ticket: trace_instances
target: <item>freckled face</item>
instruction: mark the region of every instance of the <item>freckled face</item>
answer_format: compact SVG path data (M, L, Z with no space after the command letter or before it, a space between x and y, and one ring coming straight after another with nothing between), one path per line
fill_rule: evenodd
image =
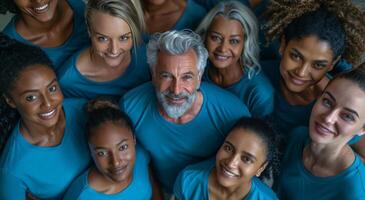
M322 95L316 102L312 110L310 121L310 136L313 141L321 143L334 143L332 142L346 143L355 135L361 135L365 132L364 128L365 122L365 103L364 105L365 94L363 90L355 83L349 80L339 78L331 82Z
M58 0L43 0L45 1L37 0L38 1L30 0L14 0L14 2L22 15L25 16L30 17L40 22L46 22L50 21L54 18L56 9L57 8Z
M123 127L120 124L111 122L105 122L98 127L93 129L91 135L89 139L89 145L92 156L96 167L101 174L108 179L117 182L127 182L131 181L132 177L136 154L135 151L135 140L131 131L129 128Z
M329 71L333 70L334 59L334 55L329 43L320 40L315 36L308 36L306 37L292 40L287 43L284 41L281 43L280 50L282 57L280 65L280 71L283 82L285 87L290 91L296 93L300 93L319 82L325 75Z
M239 65L239 61L244 47L244 30L242 26L239 21L235 20L227 19L222 16L216 16L212 22L207 33L206 40L206 45L209 55L209 59L215 68L224 68L231 67L235 65Z
M131 53L130 52L133 45L132 34L131 30L127 22L119 18L100 11L94 11L91 16L90 21L90 36L92 45L92 49L95 54L98 58L103 60L106 64L112 67L116 67L126 63L131 61L130 60Z
M51 68L41 65L34 65L28 67L21 72L13 87L10 91L8 97L8 102L10 106L16 109L19 113L23 122L27 124L35 124L44 127L53 127L58 121L60 116L63 112L62 108L63 96L57 81L55 73Z
M232 130L219 150L216 156L216 165L217 177L219 184L227 188L234 188L240 186L244 184L248 185L251 181L252 177L256 175L260 175L265 168L266 156L266 149L262 147L264 146L263 141L254 133L249 130L239 128Z

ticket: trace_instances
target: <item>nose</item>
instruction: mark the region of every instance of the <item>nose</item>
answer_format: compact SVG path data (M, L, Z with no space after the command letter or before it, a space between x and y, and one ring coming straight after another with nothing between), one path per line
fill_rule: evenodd
M228 48L228 41L224 40L223 39L219 46L219 48L218 48L220 52L226 52Z
M236 155L231 155L231 156L228 160L227 158L227 163L226 163L229 168L235 168L237 167L239 163L240 157L239 155L235 154Z
M109 51L110 53L115 55L118 54L119 46L118 41L112 40L111 41L109 45Z
M47 107L47 108L51 107L51 99L48 95L44 95L43 98L43 103L42 101L43 106Z
M337 119L338 113L339 112L335 109L333 110L328 111L330 112L325 113L324 119L326 123L330 124L334 124Z
M179 81L178 79L174 79L171 84L171 91L176 95L180 94L181 90Z
M303 65L301 65L301 66L297 68L296 72L297 76L301 77L305 77L309 71L310 65L309 63L303 63Z
M119 166L121 163L121 161L117 154L112 154L110 160L111 164L115 167Z

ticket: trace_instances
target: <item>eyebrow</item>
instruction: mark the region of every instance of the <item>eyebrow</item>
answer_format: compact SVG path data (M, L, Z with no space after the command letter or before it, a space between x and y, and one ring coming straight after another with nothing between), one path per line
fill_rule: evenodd
M236 34L228 36L231 38L232 37L242 37L242 35L240 34ZM218 32L214 31L210 31L210 32L218 35L220 36L222 35Z
M95 149L93 150L102 150L107 149L105 147L97 146L93 148ZM125 142L129 140L127 139L123 139L119 142L117 142L119 143L114 146L118 146L124 143Z
M317 60L313 61L316 62L318 64L328 64L329 63L328 60ZM292 50L302 58L304 58L304 57L301 52L297 49L296 48L292 48Z
M354 110L347 107L345 107L343 108L349 112L353 113L355 115L359 118L359 114ZM336 102L336 99L335 98L330 92L326 91L323 93L326 94L335 102Z
M33 90L28 90L24 91L21 93L19 94L21 95L32 92L36 92L39 90L37 89L31 89ZM54 83L58 81L57 80L55 77L49 84L48 83L46 87L48 87Z
M94 31L95 33L103 36L110 37L106 35L98 32L96 31ZM125 33L120 36L125 36L133 33L130 32L132 31Z

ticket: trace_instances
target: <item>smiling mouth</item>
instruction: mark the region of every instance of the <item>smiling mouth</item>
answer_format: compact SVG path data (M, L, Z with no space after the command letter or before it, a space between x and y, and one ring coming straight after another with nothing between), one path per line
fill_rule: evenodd
M335 135L335 131L331 130L325 126L320 123L316 122L315 123L315 127L316 131L322 135Z
M47 11L49 6L49 4L47 4L37 7L35 7L34 10L36 13L41 14Z
M48 112L39 114L42 119L44 120L48 120L53 118L56 114L57 108L54 109Z
M114 175L120 176L120 175L124 174L124 173L127 169L128 166L127 165L119 168L117 168L111 169L110 172L111 173Z
M306 84L308 81L309 80L306 80L298 78L295 76L291 74L289 74L290 79L293 84L301 86L302 85Z
M239 177L239 174L236 173L231 171L232 170L227 169L224 165L221 165L221 173L226 177L230 178L234 178Z
M121 54L120 53L118 54L106 54L107 57L110 58L114 59L119 57Z
M214 54L215 61L216 60L221 61L225 61L229 59L231 56L220 55L218 54Z

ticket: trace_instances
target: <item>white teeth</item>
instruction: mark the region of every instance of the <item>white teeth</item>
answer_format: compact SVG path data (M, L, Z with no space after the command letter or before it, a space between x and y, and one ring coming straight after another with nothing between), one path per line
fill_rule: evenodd
M220 60L224 60L228 59L228 56L222 56L218 55L217 54L216 59Z
M47 7L48 9L48 4L46 4L40 7L35 8L36 11L42 11L46 9Z
M226 168L222 168L224 173L225 174L230 177L237 177L238 175L230 171L225 169Z
M43 117L48 117L55 113L56 109L53 110L47 113L39 114Z

